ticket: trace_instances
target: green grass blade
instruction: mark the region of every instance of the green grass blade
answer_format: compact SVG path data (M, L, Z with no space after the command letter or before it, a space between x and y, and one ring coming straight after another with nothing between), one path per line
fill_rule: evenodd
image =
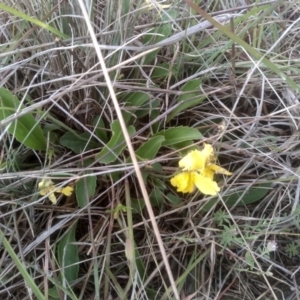
M225 26L224 26L217 21L212 17L204 11L198 7L189 0L185 0L185 2L189 5L208 21L212 24L223 33L226 35L236 43L243 47L246 50L256 59L260 61L263 64L270 69L280 77L296 91L300 94L300 86L297 84L279 68L259 52L252 47L246 42L233 33L230 29ZM282 1L280 1L275 5L277 6Z
M0 9L7 12L12 14L18 17L34 24L49 31L58 36L64 39L69 38L69 36L60 32L60 31L47 24L29 16L15 9L10 7L3 4L0 4Z
M25 265L21 262L11 246L5 237L1 229L0 231L0 241L1 239L3 245L8 253L11 257L15 265L32 291L37 298L39 300L45 300L44 296L38 287L35 283L33 279L27 271Z

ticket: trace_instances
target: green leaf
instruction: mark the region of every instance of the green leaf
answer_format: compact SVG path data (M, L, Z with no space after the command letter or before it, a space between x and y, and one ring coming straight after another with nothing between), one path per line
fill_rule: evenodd
M60 139L60 143L61 145L70 149L77 154L81 153L84 150L89 150L94 149L100 146L99 143L96 142L90 139L90 134L86 132L82 134L79 135L72 132L67 132L67 133L63 135Z
M60 265L62 274L62 279L67 281L69 285L78 278L79 265L78 264L79 260L78 251L78 247L75 243L76 241L75 236L77 225L76 221L69 229L59 242L58 249L58 261Z
M104 143L106 143L108 140L107 136L107 132L103 119L99 116L98 116L94 118L92 123L95 128L95 133L98 138Z
M67 294L68 298L66 299L75 300L79 300L69 288L69 286L64 286L60 283L61 279L62 278L57 278L57 279L49 277L48 278L49 280L54 286L48 290L48 296L49 294L48 300L59 299L61 298L60 295L61 292L65 297ZM60 290L60 294L59 292Z
M138 199L134 198L132 198L131 201L131 206L134 214L135 213L141 213L141 212L145 206L145 202L143 198Z
M259 62L261 66L265 66L271 70L278 75L278 77L282 79L282 81L287 83L291 87L298 93L300 93L300 86L290 77L286 74L275 64L266 57L266 55L261 53L254 48L245 41L245 39L241 38L234 33L228 26L225 26L220 23L211 16L204 11L200 9L196 4L192 3L189 5L199 13L208 21L231 40L244 49L252 56L253 65L255 60ZM280 1L275 1L272 5L268 6L268 8L264 10L265 16L276 10L277 6L282 4ZM260 10L262 9L260 6Z
M141 92L129 92L131 93L127 93L125 97L122 100L126 107L131 107L135 108L133 109L134 111L140 107L146 102L150 101L150 98L148 94Z
M179 106L170 113L167 120L170 121L173 117L178 115L181 112L187 109L195 106L203 102L206 98L202 93L200 87L202 83L200 79L193 79L195 80L188 81L181 89L182 94L179 96L177 100L179 103L182 102Z
M183 199L173 194L169 193L166 196L166 198L170 204L175 205L173 206L178 206L182 205L183 201L181 200Z
M173 30L173 23L169 21L172 19L176 19L177 14L176 10L171 9L167 11L168 15L167 14L163 14L162 18L162 22L166 21L168 23L162 25L158 27L152 28L149 32L148 30L147 35L144 35L143 44L146 45L154 44L159 42L169 37L171 34ZM156 50L146 55L143 64L145 65L150 64L157 55L159 51L160 50Z
M159 79L166 80L170 75L170 70L172 75L176 77L177 77L179 70L179 68L177 64L171 64L167 62L165 62L155 66L154 70L151 76L151 79Z
M158 132L155 136L164 136L165 140L162 144L164 146L168 146L191 140L198 140L202 138L202 134L197 130L193 128L185 126L181 126L177 127L172 127L164 131L162 131Z
M110 140L107 144L104 149L103 149L96 155L96 159L100 162L104 164L108 164L114 162L126 146L125 140L120 124L118 120L115 120L111 125L111 129L113 133L113 134ZM129 126L127 129L130 136L134 134L135 133L135 129L133 126Z
M270 188L272 183L263 183L258 186L250 188L248 191L239 191L230 195L224 196L223 195L223 199L227 207L231 207L235 205L235 204L238 206L242 206L250 204L260 200L270 191ZM207 202L201 210L203 211L207 211L211 209L218 201L218 197L213 198Z
M1 248L8 253L11 258L12 261L15 268L18 269L18 274L20 277L22 276L25 282L28 287L36 297L35 299L41 300L45 300L45 297L43 293L39 288L32 275L33 275L31 271L29 275L29 266L21 261L18 254L14 251L15 245L13 249L10 243L6 238L4 234L0 228L0 231ZM1 286L3 283L3 275L2 273Z
M151 204L153 207L158 206L162 204L163 204L164 200L164 194L158 187L154 187L152 190L152 191L149 196Z
M123 112L123 116L126 123L127 124L128 124L132 117L137 118L139 118L149 113L149 107L150 98L148 94L140 92L129 92L131 93L126 93L125 97L122 100L125 106ZM148 107L147 109L142 109L142 108L145 103Z
M27 20L27 21L32 23L53 33L58 36L65 39L69 38L69 36L60 32L60 31L53 27L52 27L46 23L43 22L37 19L33 18L28 15L23 13L16 9L10 7L3 4L0 4L0 9L14 15L18 17L22 20Z
M89 204L89 197L93 196L95 192L96 184L96 180L97 180L96 176L90 175L92 176L87 176L82 178L77 181L75 189L77 202L79 207L82 208ZM94 162L92 159L86 159L83 164L84 167L88 167L90 165ZM92 174L93 172L92 170L88 170L83 173L84 174Z
M14 136L19 142L23 144L27 147L36 150L45 150L47 146L46 139L41 128L34 118L32 114L29 113L25 115L17 118L18 119L12 122L9 127L8 132ZM8 90L4 88L0 88L0 120L3 120L17 112L22 110L25 108L15 96Z
M199 150L199 147L196 145L195 145L194 141L190 140L182 142L181 142L177 144L173 145L172 146L173 149L179 150L179 153L183 156L187 155L190 151L195 150Z
M154 158L159 150L162 144L165 139L163 136L160 135L158 136L153 137L146 142L137 149L136 154L136 155L139 159L146 160L150 160Z
M125 106L123 111L122 112L124 117L125 114L125 120L127 124L132 117L133 117L137 119L142 117L146 115L150 115L154 108L158 107L160 103L159 100L151 100L148 94L141 92L131 92L126 94L124 98L121 99L122 103L124 103Z

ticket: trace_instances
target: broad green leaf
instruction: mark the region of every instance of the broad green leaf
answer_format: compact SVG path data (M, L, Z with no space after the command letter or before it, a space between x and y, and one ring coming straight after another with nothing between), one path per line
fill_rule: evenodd
M46 139L40 126L36 121L31 113L26 114L26 115L19 117L9 125L8 132L14 136L19 142L23 144L27 147L36 150L45 150L47 146ZM4 88L0 88L0 120L3 120L17 112L25 108L15 96L8 90Z
M58 261L60 265L62 274L61 279L67 281L69 285L78 278L79 265L78 264L79 260L78 251L78 247L75 243L76 241L75 236L77 225L76 221L68 230L62 238L59 243L58 248Z
M152 191L149 196L150 200L152 206L158 206L162 204L163 204L164 200L164 194L158 187L154 187L152 190Z
M126 107L132 107L134 111L140 107L146 102L150 100L150 98L148 94L141 92L130 92L129 94L128 92L122 100L122 104L123 102Z
M52 278L54 277L50 278L48 277L49 280L54 286L48 290L48 296L49 294L48 300L59 299L61 299L59 291L65 296L67 295L69 297L66 299L75 300L79 300L69 288L69 286L64 286L57 280L59 279Z
M159 115L159 111L158 107L160 106L160 101L158 100L152 100L152 102L149 98L149 101L148 101L138 109L135 111L135 115L138 120L140 118L147 115L152 116L152 112L157 111Z
M166 198L170 204L175 205L173 206L178 206L182 205L183 201L182 202L182 198L180 198L180 197L170 193L169 192L166 196Z
M79 207L82 208L86 206L89 202L89 197L93 196L95 192L97 176L90 176L84 177L78 180L78 181L75 188L77 202ZM94 162L92 159L86 159L83 164L84 167L88 167L90 165ZM90 170L83 172L83 174L91 174L94 172Z
M154 158L159 150L162 144L165 139L163 136L159 135L150 139L142 145L136 150L136 154L137 158L144 160L150 160Z
M223 195L223 199L227 207L231 207L235 205L240 206L247 205L253 203L262 199L270 190L271 184L273 183L264 183L257 186L251 188L247 191L239 191L230 195L224 196ZM207 202L201 210L203 211L207 211L211 209L218 201L219 203L218 197L213 198Z
M133 212L134 213L141 213L141 212L145 206L145 202L144 199L140 198L141 199L131 198L131 204Z
M149 113L149 103L151 100L148 94L140 92L132 92L134 93L130 93L129 97L126 97L125 100L126 101L125 106L127 107L131 107L130 112L134 114L136 118L139 118ZM148 107L147 108L147 109L144 108Z
M159 110L157 109L153 110L152 110L150 114L150 120L152 121L156 119L157 119L157 118L160 114ZM159 131L160 127L160 122L158 121L159 122L155 122L151 127L151 129L152 133L157 133Z
M96 116L93 121L93 125L95 128L95 133L98 138L104 143L106 143L108 140L107 135L107 131L103 120L100 116Z
M118 120L115 120L111 125L111 129L113 133L113 134L110 140L107 144L104 149L103 149L96 155L96 159L100 162L104 164L108 164L114 162L122 151L126 146L125 140L120 124ZM129 126L127 129L130 136L134 134L135 133L135 129L133 126Z
M63 135L60 139L60 143L61 145L70 149L77 154L81 153L84 150L89 150L97 148L100 146L99 143L95 142L95 141L90 139L90 134L86 132L82 134L78 135L75 135L75 134L71 132L67 132L67 133Z
M172 111L168 117L168 121L172 119L173 117L179 115L177 114L181 112L197 105L204 101L206 98L202 93L200 87L202 82L198 79L194 79L194 80L189 81L183 86L181 90L182 94L178 97L177 102L182 102L177 108Z
M154 108L156 108L160 105L159 100L151 100L148 94L141 92L130 92L125 95L121 100L124 104L125 106L123 111L122 111L124 119L125 119L126 123L129 123L129 120L132 118L138 119L146 115L150 115Z
M165 62L155 66L154 70L151 76L151 79L157 79L161 78L162 80L166 80L170 75L170 71L171 73L171 75L177 77L179 70L179 68L177 64L170 64L169 62Z
M183 156L184 156L190 152L192 150L199 150L199 147L196 145L195 145L194 141L190 140L182 142L181 142L177 144L173 145L172 146L173 149L179 150L179 153Z
M144 45L148 45L157 43L169 37L171 34L173 30L173 24L170 20L170 16L173 20L176 19L177 13L177 11L172 9L171 9L167 11L168 15L164 14L162 16L162 22L167 21L169 21L167 24L164 24L158 27L152 28L152 30L148 31L146 35L144 36L143 43ZM157 55L159 51L160 50L156 50L146 55L143 63L146 65L150 63Z
M184 126L180 126L176 127L172 127L164 131L162 131L158 132L155 136L162 136L166 139L162 143L163 146L168 146L177 144L183 142L193 140L198 140L202 138L202 134L196 129L190 127Z

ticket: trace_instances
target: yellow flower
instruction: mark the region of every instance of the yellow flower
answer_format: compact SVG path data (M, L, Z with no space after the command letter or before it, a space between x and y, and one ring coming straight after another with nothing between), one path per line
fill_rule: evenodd
M192 193L195 189L196 186L199 191L206 195L216 195L220 190L217 184L213 179L215 174L231 175L232 173L221 167L213 163L216 160L212 146L208 144L204 144L204 147L202 151L196 150L191 151L184 157L179 161L179 167L182 168L182 172L174 176L171 180L171 184L176 187L178 192L187 193Z
M63 188L56 188L54 184L51 179L47 178L43 178L38 184L39 192L42 196L48 195L49 200L55 205L58 202L54 193L61 193L67 196L71 196L73 191L73 187L69 186L67 186Z

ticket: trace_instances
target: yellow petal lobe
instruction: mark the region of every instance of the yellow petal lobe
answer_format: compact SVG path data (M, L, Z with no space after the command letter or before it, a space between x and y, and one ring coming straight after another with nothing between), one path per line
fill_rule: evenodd
M208 195L215 196L220 190L216 182L211 179L200 174L196 173L195 175L194 173L194 183L201 193Z
M206 161L205 165L206 165L211 162L215 160L214 152L213 147L209 144L205 144L204 142L204 147L202 151L201 151L203 156L205 157Z
M50 194L49 195L49 200L53 203L51 204L55 204L53 205L57 204L57 200L55 195L56 194L52 193Z
M210 164L207 168L216 173L216 174L231 175L232 175L232 173L226 170L226 169L214 164Z
M66 196L71 196L73 191L73 187L69 186L66 186L66 187L59 189L61 191L58 191Z
M215 174L213 170L208 167L207 167L201 172L201 176L202 175L212 180L213 180L214 176L214 174Z
M194 184L193 179L192 172L182 172L182 173L175 175L170 181L172 185L172 186L177 187L177 191L179 192L186 193L192 193L194 190Z
M201 151L197 150L193 150L190 152L179 161L179 167L183 168L184 171L189 171L200 170L204 168L205 166L206 161L206 157L203 155Z

